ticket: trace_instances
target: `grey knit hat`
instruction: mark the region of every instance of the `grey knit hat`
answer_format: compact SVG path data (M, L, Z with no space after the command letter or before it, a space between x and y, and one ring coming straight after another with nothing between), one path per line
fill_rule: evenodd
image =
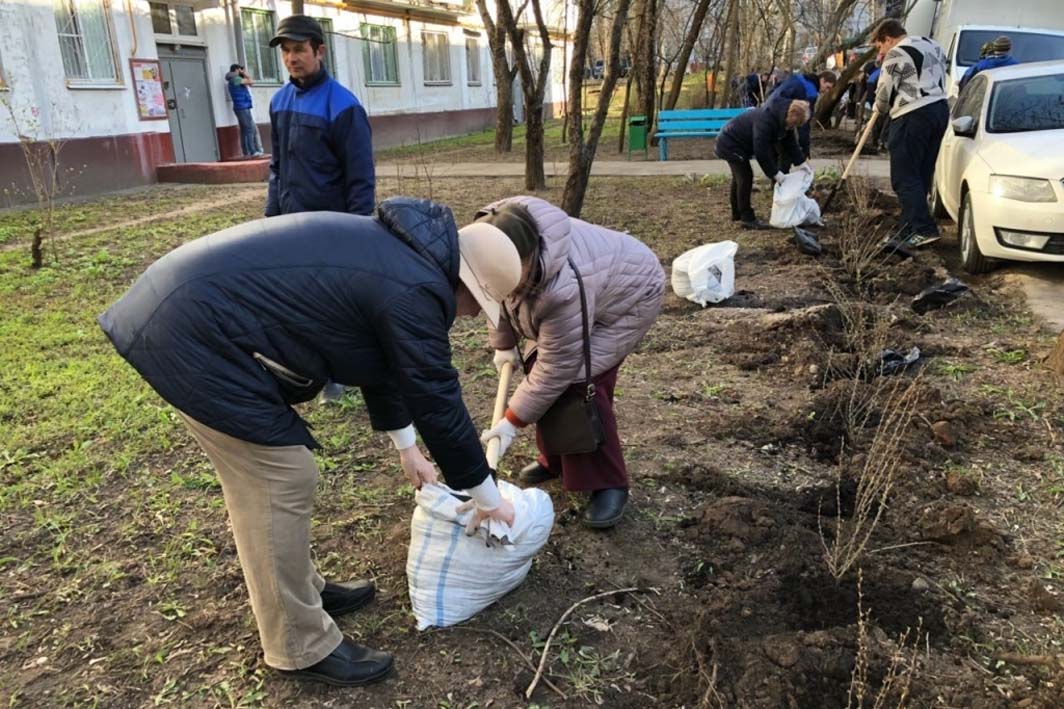
M996 55L1001 55L1008 54L1012 48L1012 40L1008 37L1003 35L997 37L993 42L993 48L992 53Z

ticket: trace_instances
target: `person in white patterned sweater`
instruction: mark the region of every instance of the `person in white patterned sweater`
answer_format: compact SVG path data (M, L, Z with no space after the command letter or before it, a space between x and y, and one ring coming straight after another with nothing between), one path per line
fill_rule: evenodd
M872 43L884 58L875 96L875 108L878 113L889 116L891 120L888 139L892 186L901 204L901 226L895 238L912 246L923 246L940 238L938 227L928 209L926 199L932 183L934 168L942 138L949 120L949 110L945 88L945 55L940 45L929 38L908 36L903 25L897 19L886 19L877 26L872 35Z

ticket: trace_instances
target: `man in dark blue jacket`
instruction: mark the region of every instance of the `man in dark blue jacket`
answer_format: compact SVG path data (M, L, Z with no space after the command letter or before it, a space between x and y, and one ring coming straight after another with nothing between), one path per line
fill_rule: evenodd
M769 100L780 99L788 102L795 100L803 100L809 103L811 117L819 96L829 91L834 87L836 80L834 73L825 70L818 75L797 73L779 85L769 96ZM798 127L798 143L806 159L811 156L811 119ZM781 155L780 159L782 172L788 172L791 164L785 155Z
M1009 37L1002 35L991 42L986 56L981 58L977 63L968 68L958 84L958 91L962 91L971 79L982 71L1007 66L1015 65L1019 63L1010 53L1012 49L1012 43Z
M732 175L730 200L733 221L740 221L745 229L769 229L769 225L757 219L751 204L753 173L749 160L755 156L766 177L777 183L782 182L784 175L777 161L777 153L782 152L794 164L809 170L797 141L794 128L809 120L809 104L803 100L770 100L762 107L748 110L727 122L715 142L715 154L728 162Z
M257 127L252 112L253 104L251 95L248 87L254 85L254 81L240 64L232 64L225 78L233 109L238 121L241 148L243 156L250 157L262 154L257 134Z
M279 46L291 80L271 98L270 115L273 145L266 216L312 211L333 211L372 215L375 203L375 177L370 126L365 110L354 95L329 75L324 63L324 34L320 24L308 15L292 15L282 20L269 46Z
M176 408L218 472L267 664L292 676L346 686L370 683L388 674L393 657L344 639L332 618L365 605L374 595L372 583L331 584L319 576L310 557L310 525L318 470L310 450L318 445L292 405L313 398L327 379L361 388L373 429L388 432L400 456L401 467L415 486L436 480L435 470L416 445L415 426L451 487L468 491L475 504L473 526L488 518L513 523L513 506L499 495L465 404L451 357L448 332L457 314L498 313L498 302L517 286L522 269L517 249L505 235L458 233L450 209L425 201L401 197L383 202L377 218L327 212L289 215L246 223L187 243L156 261L98 321L117 349L163 399Z

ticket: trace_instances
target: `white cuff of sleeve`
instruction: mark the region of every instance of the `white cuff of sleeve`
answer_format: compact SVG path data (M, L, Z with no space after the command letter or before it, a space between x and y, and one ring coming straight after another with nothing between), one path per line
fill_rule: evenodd
M416 433L413 424L409 425L401 429L387 431L388 435L391 439L396 450L404 450L416 444Z
M477 508L484 511L488 511L496 509L502 502L501 494L493 478L489 474L481 484L467 490L469 494L475 502Z

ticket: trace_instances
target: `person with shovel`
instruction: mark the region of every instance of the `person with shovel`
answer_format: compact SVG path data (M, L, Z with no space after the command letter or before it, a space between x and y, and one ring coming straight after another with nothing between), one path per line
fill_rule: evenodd
M313 399L327 380L360 387L373 429L387 432L399 452L400 466L415 488L436 481L436 470L416 445L415 426L452 489L466 490L475 503L474 526L487 518L513 524L514 506L500 496L461 394L458 375L452 364L448 331L458 313L477 313L485 292L506 294L519 284L521 260L510 239L458 232L450 209L424 200L399 198L383 201L374 217L332 212L305 212L252 221L188 242L153 263L123 297L98 318L117 351L177 413L213 464L219 478L267 664L289 677L349 687L381 680L393 665L392 655L359 645L342 635L333 618L364 606L375 596L372 583L333 584L320 577L311 558L310 531L318 469L311 449L319 446L293 405Z
M730 199L732 221L740 221L744 229L768 229L773 228L756 217L751 202L754 174L749 160L755 157L765 175L776 184L783 183L784 174L776 158L781 151L800 169L811 170L798 142L795 129L810 119L809 103L804 99L789 100L775 97L759 108L746 111L732 119L724 126L716 140L714 149L716 156L728 162L732 177Z
M665 293L665 274L656 255L635 237L576 219L542 199L522 195L491 204L480 211L473 226L488 225L509 237L522 257L521 283L501 301L501 316L489 332L496 368L525 366L526 375L509 400L504 416L481 437L485 444L497 438L501 457L523 427L536 423L537 461L520 471L521 482L534 485L559 477L565 490L591 493L582 520L592 528L612 528L621 519L629 494L629 482L613 408L613 395L620 367L657 319ZM517 348L519 337L526 341L524 359Z
M927 199L941 142L949 121L949 109L945 90L946 60L941 46L929 38L908 36L901 22L888 17L873 30L872 43L884 57L875 95L875 112L890 117L888 143L890 158L891 184L901 203L901 226L891 240L914 247L926 246L940 238L938 226L928 210Z

